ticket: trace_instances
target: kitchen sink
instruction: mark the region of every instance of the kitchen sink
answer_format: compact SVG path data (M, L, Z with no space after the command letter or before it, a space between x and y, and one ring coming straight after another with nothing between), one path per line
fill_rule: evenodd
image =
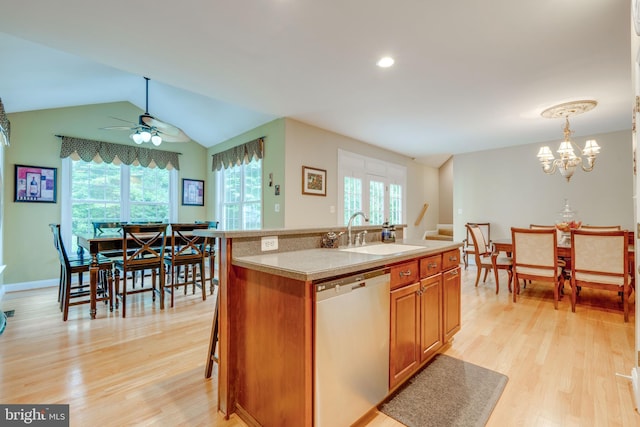
M422 246L400 244L390 243L384 243L382 244L368 245L356 247L349 247L340 249L341 251L359 253L374 255L393 255L415 250L422 249L426 248Z

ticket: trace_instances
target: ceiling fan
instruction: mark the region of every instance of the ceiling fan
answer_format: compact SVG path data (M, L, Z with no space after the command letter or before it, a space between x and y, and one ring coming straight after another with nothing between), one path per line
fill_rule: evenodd
M107 130L122 130L131 131L130 137L136 144L140 144L151 141L155 146L159 146L163 141L172 142L187 142L191 139L181 129L168 123L161 121L150 115L148 111L149 91L149 77L144 77L146 85L146 96L145 113L139 116L138 124L126 120L117 118L115 119L131 123L132 126L113 126L101 128Z

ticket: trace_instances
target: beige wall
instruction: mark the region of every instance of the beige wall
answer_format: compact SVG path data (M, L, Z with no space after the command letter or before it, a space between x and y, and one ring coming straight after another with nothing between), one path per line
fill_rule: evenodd
M100 128L117 122L109 117L135 118L143 112L130 103L116 103L8 114L11 125L11 146L5 150L4 203L3 222L4 262L7 266L3 276L5 284L36 282L56 278L59 273L59 265L48 223L60 223L60 173L61 161L59 157L61 140L54 135L63 135L133 145L126 132L100 130ZM57 203L14 203L14 164L54 167L58 169L58 180ZM206 150L198 144L189 142L185 143L163 143L158 149L180 152L179 183L181 178L206 179ZM185 206L179 205L178 220L188 222L205 218L206 211L204 207Z
M453 224L453 157L450 157L439 169L439 223L449 224Z
M618 224L633 231L634 224L632 147L631 132L628 130L573 139L578 146L583 146L586 139L596 138L602 149L593 171L588 173L577 169L569 184L557 172L553 175L544 174L535 155L542 143L458 155L454 156L454 230L455 240L462 240L465 235L464 226L465 222L491 222L491 238L510 237L510 226L528 227L531 223L553 225L566 197L584 224L598 224L603 225ZM559 141L547 143L555 150Z
M435 226L437 219L437 211L438 173L436 169L419 164L405 156L382 149L363 142L291 119L286 119L286 154L285 173L287 186L285 224L286 228L299 228L311 226L329 226L342 224L340 216L337 212L338 200L337 166L338 156L338 149L342 149L407 167L407 210L406 215L408 227L405 236L412 238L421 237L428 224ZM302 195L302 165L327 170L327 197ZM425 202L432 205L420 225L416 227L414 224Z

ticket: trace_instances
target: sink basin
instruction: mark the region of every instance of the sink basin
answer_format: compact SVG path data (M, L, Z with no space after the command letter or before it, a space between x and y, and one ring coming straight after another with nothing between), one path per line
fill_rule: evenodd
M374 255L392 255L424 248L423 246L408 245L391 243L387 244L368 245L357 247L344 248L340 249L341 251L359 253Z

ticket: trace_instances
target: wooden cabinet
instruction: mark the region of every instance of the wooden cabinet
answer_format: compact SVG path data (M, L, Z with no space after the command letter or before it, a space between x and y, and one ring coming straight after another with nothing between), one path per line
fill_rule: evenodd
M444 323L444 339L446 343L452 338L454 334L460 330L461 324L461 285L460 268L459 266L443 273L443 301Z
M390 388L394 388L415 373L417 369L434 356L442 347L460 328L460 293L461 289L460 272L460 251L456 249L391 267L391 308L390 363ZM415 273L415 268L419 266L419 277Z
M420 299L420 313L421 317L420 326L420 363L424 362L434 356L444 343L443 338L442 306L443 296L442 275L438 274L421 280L419 297Z
M420 362L419 346L420 332L419 328L420 320L420 301L419 297L420 281L391 291L391 307L390 366L389 381L391 388L408 378L417 368Z
M418 369L421 364L431 358L443 345L442 277L441 270L442 254L433 256L392 267L391 272L391 302L390 385L391 389L408 378ZM413 274L414 269L419 266L419 274Z

